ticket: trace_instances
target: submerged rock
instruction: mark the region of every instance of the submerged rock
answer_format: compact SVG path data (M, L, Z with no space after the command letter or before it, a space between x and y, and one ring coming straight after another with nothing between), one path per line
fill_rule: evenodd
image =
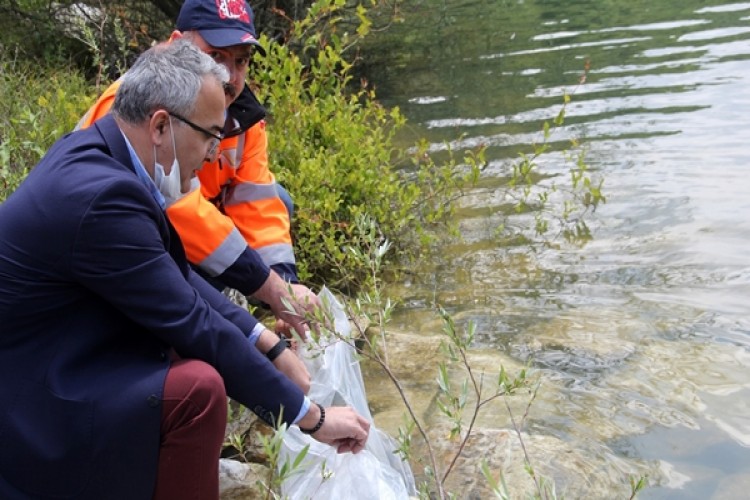
M630 494L626 471L635 475L637 471L622 460L610 459L607 464L591 459L583 451L574 449L571 445L553 436L521 434L520 438L514 430L477 428L473 431L462 454L455 463L444 484L447 491L463 499L487 499L495 496L481 468L484 461L496 483L501 484L501 476L507 485L510 498L536 498L541 490L541 498L628 498ZM429 433L438 465L446 470L458 449L458 440L447 440L450 428L446 425L431 426ZM429 456L423 442L415 445L412 456L421 457ZM534 476L526 469L526 455L529 460ZM428 480L423 476L415 478L419 481ZM425 468L414 466L414 470L419 471ZM557 495L550 495L553 490Z
M495 497L480 468L484 459L495 479L504 478L511 498L535 497L539 488L555 488L558 497L573 498L626 498L630 496L629 476L639 476L648 468L641 463L618 458L603 442L589 442L585 447L575 447L563 439L533 427L535 414L544 413L554 402L560 386L554 381L545 379L536 399L532 400L535 378L533 374L529 386L506 398L500 397L484 405L480 411L470 438L445 483L447 491L462 499ZM412 335L402 332L390 332L386 338L390 368L399 380L414 412L426 427L439 469L445 471L452 462L460 444L457 439L450 439L451 425L442 414L437 403L439 395L437 380L439 362L445 359L440 350L442 335ZM393 384L378 365L370 361L364 361L363 366L368 398L376 423L390 435L398 435L398 428L403 425L406 408ZM506 353L490 349L468 351L467 358L477 380L483 379L483 399L494 394L498 374L503 366L511 379L527 367ZM430 465L428 450L423 440L414 432L410 460L417 484L430 481L424 471ZM450 382L458 387L468 375L459 364L453 364L449 370ZM520 439L512 422L520 423L526 415L525 426ZM524 445L537 481L526 471ZM472 408L473 399L469 395L466 408ZM466 409L463 432L470 416Z

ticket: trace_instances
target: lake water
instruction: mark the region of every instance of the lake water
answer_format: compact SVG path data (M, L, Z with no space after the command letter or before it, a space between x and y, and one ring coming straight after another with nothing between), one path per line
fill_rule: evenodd
M633 464L650 475L650 486L639 498L750 498L750 338L750 3L683 0L549 0L408 0L399 8L404 21L374 36L364 54L364 74L384 104L401 108L411 122L400 138L407 143L426 136L438 158L448 143L457 151L485 144L489 162L479 187L464 200L458 217L463 239L446 246L439 260L428 263L388 290L402 301L394 326L418 333L435 333L433 301L444 305L461 326L473 321L479 325L476 347L501 351L514 360L530 363L542 376L541 396L532 406L527 425L528 432L557 436L599 463ZM569 167L558 152L569 138L578 138L588 147L587 164L604 179L606 201L589 220L595 238L581 248L563 244L557 249L539 247L529 258L525 247L501 245L497 230L504 201L496 191L518 153L540 138L541 121L553 118L560 108L563 92L573 93L564 128L554 133L556 151L540 158L542 168L563 178ZM587 60L591 66L585 84L576 86Z

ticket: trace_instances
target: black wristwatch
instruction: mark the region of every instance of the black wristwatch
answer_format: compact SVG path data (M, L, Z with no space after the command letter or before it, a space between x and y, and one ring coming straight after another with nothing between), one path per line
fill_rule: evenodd
M266 356L272 363L288 346L286 339L280 339L278 343L273 346L266 354Z

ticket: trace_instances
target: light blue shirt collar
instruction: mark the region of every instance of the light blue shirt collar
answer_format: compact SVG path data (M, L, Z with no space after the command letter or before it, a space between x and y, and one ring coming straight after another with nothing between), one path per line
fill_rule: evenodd
M124 138L138 177L147 188L153 197L164 211L166 208L166 200L155 184L142 163L125 134L121 132Z

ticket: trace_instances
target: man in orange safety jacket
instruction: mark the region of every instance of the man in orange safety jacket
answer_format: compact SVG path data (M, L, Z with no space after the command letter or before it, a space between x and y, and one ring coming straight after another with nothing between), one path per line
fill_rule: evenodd
M229 70L230 80L226 88L227 109L225 127L216 151L206 161L198 174L200 185L184 196L167 201L167 214L183 242L188 259L204 276L247 295L253 295L269 305L276 316L303 334L305 323L301 313L320 304L318 298L298 281L290 231L290 212L279 194L280 189L268 167L267 140L265 125L265 110L247 85L245 80L253 49L264 53L256 37L252 10L245 0L186 0L177 19L177 30L172 33L170 40L182 38L188 39ZM78 127L85 128L109 112L119 81L108 88L81 120ZM284 298L293 304L298 314L287 314ZM206 134L212 134L185 120L180 121Z

